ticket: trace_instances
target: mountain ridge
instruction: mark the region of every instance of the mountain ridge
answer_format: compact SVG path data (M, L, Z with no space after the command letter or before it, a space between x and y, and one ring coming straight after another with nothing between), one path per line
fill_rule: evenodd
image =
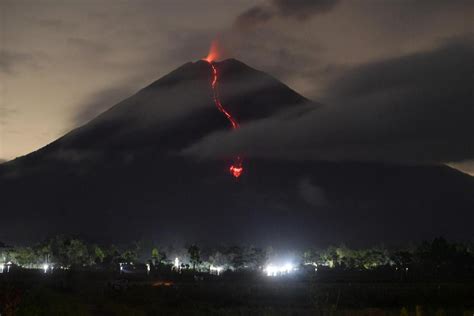
M468 238L473 235L468 225L472 222L474 180L446 166L409 166L353 162L302 161L298 162L267 158L246 160L246 173L236 182L227 172L230 157L200 160L178 154L181 150L212 132L229 129L229 123L212 101L210 66L204 61L186 63L111 108L92 120L39 150L0 166L0 189L4 213L0 228L0 240L28 238L27 234L79 233L101 239L146 237L156 239L210 240L291 243L343 241L351 240L357 242L384 240L429 238L430 232L436 231L449 237ZM271 116L281 111L322 106L308 100L269 75L233 59L215 63L220 72L219 93L223 103L243 124ZM385 223L395 223L405 231L403 237L397 228L387 229ZM457 215L447 220L443 214L448 211Z

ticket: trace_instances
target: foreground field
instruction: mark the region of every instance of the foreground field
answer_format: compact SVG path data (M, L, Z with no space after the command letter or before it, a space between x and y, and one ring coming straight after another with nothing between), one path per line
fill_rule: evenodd
M316 279L296 276L280 278L269 278L260 274L246 274L228 273L220 277L205 275L196 276L192 273L172 276L125 276L114 273L66 272L47 275L36 272L13 274L1 278L0 297L4 315L151 315L418 315L472 315L474 311L474 283L406 283L366 282L362 283L334 282L321 282Z

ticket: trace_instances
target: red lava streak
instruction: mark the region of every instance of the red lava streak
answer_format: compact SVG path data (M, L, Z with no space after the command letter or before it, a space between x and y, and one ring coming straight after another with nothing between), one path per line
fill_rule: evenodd
M217 55L218 54L211 49L211 52L207 58L203 59L209 63L212 69L212 77L211 86L213 93L213 99L215 104L219 111L223 113L230 122L233 129L238 129L239 125L235 118L225 109L220 100L218 92L218 73L216 65L214 64L214 60ZM240 156L237 156L234 160L234 162L229 168L230 173L236 178L240 177L243 171L242 160Z
M209 62L212 68L213 73L213 77L211 85L213 91L213 95L214 101L217 107L227 118L231 123L232 124L232 128L235 129L239 128L239 124L237 122L232 116L223 106L219 98L217 85L218 77L217 69L213 62L211 62L213 61Z

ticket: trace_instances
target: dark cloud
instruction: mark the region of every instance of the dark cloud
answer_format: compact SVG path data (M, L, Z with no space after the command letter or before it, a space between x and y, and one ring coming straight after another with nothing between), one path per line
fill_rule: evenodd
M268 6L256 6L249 9L238 16L236 20L236 25L240 27L250 27L260 23L266 22L274 17L275 12L272 12L272 7Z
M276 17L290 18L304 20L316 15L330 11L339 1L337 0L273 0L263 4L254 6L244 12L238 16L235 22L236 26L245 28L254 26L258 24L266 22Z
M13 74L20 68L24 66L28 66L35 65L34 56L30 54L14 51L6 50L2 50L0 53L0 73L10 74L9 75Z
M9 119L13 116L19 113L17 109L15 109L4 107L5 108L0 108L0 125L5 124L6 124Z
M474 110L472 86L474 70L474 51L473 38L459 38L432 50L360 65L344 72L329 85L326 94L326 105L296 119L284 120L275 117L251 123L234 133L222 132L211 135L185 151L203 157L212 157L242 152L249 156L295 159L379 161L411 163L434 163L459 161L474 158L474 125L472 121Z
M223 38L232 49L234 56L273 74L307 96L320 99L322 88L335 73L345 67L434 48L440 39L463 35L472 31L472 24L474 9L473 2L460 0L450 1L438 1L412 0L379 2L378 1L281 1L267 1L252 7L238 16L231 35ZM318 13L324 13L312 19Z
M159 58L165 58L169 63L180 61L178 62L194 61L205 57L208 53L212 41L216 39L214 32L209 32L209 30L200 31L198 30L174 30L166 33L166 38L170 45L163 49L163 53ZM219 56L222 58L231 56ZM222 50L223 46L218 48ZM158 43L157 46L161 44Z
M280 16L292 17L299 18L303 19L311 17L311 16L329 11L340 1L338 0L273 0L274 5L277 9Z
M423 101L432 97L436 98L450 96L456 97L452 92L467 92L467 87L474 76L473 69L474 61L470 58L474 49L474 37L470 36L451 40L435 50L421 52L380 61L376 61L368 64L357 66L341 74L331 85L328 92L330 97L345 100L353 100L357 98L384 94L396 92L402 97L407 94L419 98ZM444 88L436 92L435 87ZM421 92L416 94L414 90Z
M81 55L86 57L90 55L94 56L94 58L99 58L97 57L105 54L108 54L110 50L109 46L105 44L98 41L89 40L89 39L75 37L67 38L67 44L78 51Z
M44 18L31 17L33 24L35 24L39 27L51 30L51 31L55 31L59 30L64 31L72 31L77 28L77 24L67 20L68 19L54 18Z

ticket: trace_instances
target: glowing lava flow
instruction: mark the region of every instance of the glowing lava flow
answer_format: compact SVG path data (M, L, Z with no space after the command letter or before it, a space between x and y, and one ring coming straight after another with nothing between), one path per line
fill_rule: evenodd
M212 69L212 76L211 87L213 92L213 96L214 102L219 111L223 113L230 122L233 129L238 129L239 125L233 116L225 109L220 100L218 92L218 73L217 68L213 61L214 57L216 57L212 53L212 47L211 52L208 57L204 60L208 62ZM236 178L240 177L243 171L242 160L240 156L237 156L234 160L234 162L229 168L230 173Z

